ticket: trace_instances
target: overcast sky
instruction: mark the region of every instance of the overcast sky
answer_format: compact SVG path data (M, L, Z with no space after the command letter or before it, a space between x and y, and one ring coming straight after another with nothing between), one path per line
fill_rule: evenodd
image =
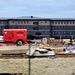
M47 18L75 18L75 0L0 0L0 17L13 17L28 16L33 16Z

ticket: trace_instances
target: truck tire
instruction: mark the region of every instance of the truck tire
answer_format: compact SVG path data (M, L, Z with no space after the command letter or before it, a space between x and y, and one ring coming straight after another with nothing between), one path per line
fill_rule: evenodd
M17 42L17 46L22 46L23 45L23 41L22 40L18 40Z

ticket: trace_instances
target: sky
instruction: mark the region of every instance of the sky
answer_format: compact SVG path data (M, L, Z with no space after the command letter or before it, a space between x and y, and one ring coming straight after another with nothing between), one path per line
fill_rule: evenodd
M45 18L75 18L75 0L0 0L0 17L14 17L29 16L33 16Z

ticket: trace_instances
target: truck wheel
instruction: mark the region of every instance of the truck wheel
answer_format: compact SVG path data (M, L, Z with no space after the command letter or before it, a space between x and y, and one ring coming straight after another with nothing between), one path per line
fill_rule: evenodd
M22 40L18 40L17 45L18 46L19 46L23 45L23 41Z

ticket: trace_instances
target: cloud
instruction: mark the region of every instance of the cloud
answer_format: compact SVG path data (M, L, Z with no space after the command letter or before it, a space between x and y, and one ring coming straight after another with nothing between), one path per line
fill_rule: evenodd
M67 17L65 18L69 17L73 17L74 18L75 17L74 12L75 14L75 0L6 0L8 1L4 0L0 0L0 8L1 12L0 10L0 16L3 17L13 17L26 16L30 15L44 17L49 17L58 18Z

